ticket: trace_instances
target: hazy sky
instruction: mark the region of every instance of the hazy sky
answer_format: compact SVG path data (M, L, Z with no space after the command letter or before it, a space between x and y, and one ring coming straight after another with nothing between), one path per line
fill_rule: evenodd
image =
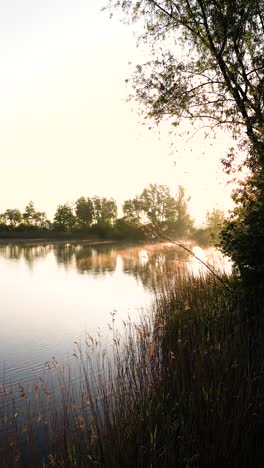
M197 135L186 144L187 137L169 137L167 125L162 125L159 133L141 125L136 106L126 102L128 91L124 82L134 68L128 62L136 63L144 57L144 49L136 49L136 42L127 26L120 23L117 17L112 20L99 10L105 1L79 0L0 0L0 148L1 166L0 211L16 207L22 210L31 198L39 210L45 210L51 218L58 204L75 200L80 196L113 196L119 203L140 193L148 183L160 183L168 185L174 194L181 183L192 198L190 205L191 214L200 222L204 219L206 210L217 206L224 209L231 208L228 188L219 161L231 144L228 135L221 134L216 141L210 142Z

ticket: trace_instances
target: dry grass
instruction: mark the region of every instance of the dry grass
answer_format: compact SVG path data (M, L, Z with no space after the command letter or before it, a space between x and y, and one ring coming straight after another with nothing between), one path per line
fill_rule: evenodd
M121 333L115 330L115 318L113 314L111 327L113 335L112 349L104 350L98 338L87 336L85 344L76 344L75 357L81 376L80 385L74 385L69 367L59 366L55 359L51 361L51 377L49 384L39 381L33 390L19 388L19 409L14 389L1 386L1 408L0 457L3 467L39 467L44 466L89 467L95 466L116 467L233 467L263 466L264 384L263 378L264 334L263 320L259 318L246 322L241 319L244 305L235 292L231 295L214 278L207 276L196 277L177 272L175 283L166 284L157 297L151 313L138 324L128 321ZM258 296L256 303L258 307L262 300Z

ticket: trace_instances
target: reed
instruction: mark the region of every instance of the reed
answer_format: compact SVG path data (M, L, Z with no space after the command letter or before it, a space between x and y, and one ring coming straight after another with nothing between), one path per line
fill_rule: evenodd
M244 318L243 309L248 303L237 290L235 280L223 278L230 286L227 290L214 278L208 275L192 276L179 271L158 291L151 311L138 323L128 319L121 332L116 328L114 313L110 326L112 333L111 345L105 350L99 338L87 336L85 342L75 344L74 358L81 374L81 382L76 386L69 366L59 365L54 358L50 364L49 377L39 381L32 391L22 388L15 389L19 396L19 409L14 389L1 385L1 409L0 458L3 467L41 467L55 466L78 467L102 466L109 467L234 467L263 466L264 386L263 360L264 354L264 324L261 315L252 316L250 320ZM252 310L264 302L259 295L251 300Z

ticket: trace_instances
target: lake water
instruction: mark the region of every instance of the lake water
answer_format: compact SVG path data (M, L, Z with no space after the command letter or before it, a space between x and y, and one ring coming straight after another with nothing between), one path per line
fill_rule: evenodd
M91 335L100 334L105 338L109 332L108 323L111 323L113 311L117 324L130 317L134 320L139 318L141 312L150 306L155 290L161 285L171 265L178 265L196 274L201 270L202 265L179 248L150 244L152 245L129 246L114 244L88 245L67 244L31 245L2 245L0 251L0 382L19 384L23 385L35 381L45 368L46 363L54 357L60 362L72 358L75 341L79 342L86 331ZM194 247L194 253L205 261L215 262L214 255L219 265L219 254L212 249L204 251L198 247ZM222 268L230 268L222 258Z

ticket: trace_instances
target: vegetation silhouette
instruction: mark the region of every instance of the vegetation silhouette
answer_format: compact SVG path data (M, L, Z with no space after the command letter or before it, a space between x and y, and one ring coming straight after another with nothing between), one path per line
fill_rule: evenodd
M231 257L246 288L262 287L264 279L264 225L263 221L264 205L264 69L263 61L264 51L263 35L264 31L264 4L259 0L212 1L208 0L180 0L176 2L171 0L108 0L106 9L113 15L115 9L121 9L130 23L138 22L140 27L137 31L140 40L146 41L150 46L150 60L137 66L132 81L135 97L144 107L146 116L158 123L163 119L169 119L175 128L184 121L196 123L207 132L220 128L227 128L235 139L239 139L239 149L243 150L244 156L240 169L244 167L249 172L232 195L236 205L229 220L225 222L220 242L222 250ZM233 147L222 161L226 171L231 174L236 168L236 150Z
M216 222L203 229L196 229L188 211L188 203L191 197L186 197L184 188L180 185L176 194L172 196L168 187L164 185L150 184L141 194L130 200L125 200L122 207L123 216L118 218L117 204L113 198L108 199L104 197L81 197L73 203L68 202L58 205L52 222L48 220L45 212L41 212L36 209L33 200L29 202L23 213L16 209L7 209L0 217L0 239L59 239L63 240L80 239L106 239L140 241L150 239L157 240L163 233L179 239L193 239L207 245L219 237L219 226Z

